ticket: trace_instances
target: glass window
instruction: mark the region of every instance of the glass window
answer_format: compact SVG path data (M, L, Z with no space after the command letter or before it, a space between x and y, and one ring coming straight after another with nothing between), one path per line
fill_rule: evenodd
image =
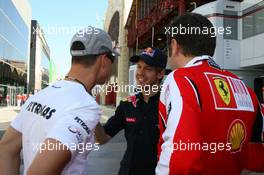
M254 31L255 35L257 35L263 33L264 33L264 9L263 9L259 11L255 14L255 33Z
M46 87L44 85L43 87L43 83L47 85L49 82L49 74L50 62L49 58L46 54L45 50L43 48L42 50L41 61L41 65L42 69L41 67L42 80L42 88Z
M224 35L224 39L226 39L237 40L238 38L238 21L236 17L238 16L237 12L231 11L224 11L224 14L229 16L231 17L224 17L223 24L225 29L230 28L231 28L231 34L227 34L225 31ZM235 18L232 18L233 17Z
M0 59L3 59L4 53L4 41L1 36L0 34Z
M14 24L18 29L21 33L25 40L26 39L27 39L29 32L28 28L25 23L23 19L21 17L17 11L16 7L15 7L11 1L12 0L0 0L0 7Z
M242 20L243 24L243 39L250 37L254 35L254 21L252 13L251 15L246 15L248 16L243 17L243 22Z
M261 1L261 2L251 7L244 10L243 11L243 39L254 36L259 34L264 33L264 9L259 9L264 5L264 1Z
M0 23L1 21L0 30L0 36L4 37L2 39L5 44L4 45L3 50L4 48L3 54L6 58L4 59L9 59L27 62L28 52L28 41L23 39L22 37L6 17L0 12ZM15 52L16 53L11 53L11 52ZM9 48L12 47L12 49Z

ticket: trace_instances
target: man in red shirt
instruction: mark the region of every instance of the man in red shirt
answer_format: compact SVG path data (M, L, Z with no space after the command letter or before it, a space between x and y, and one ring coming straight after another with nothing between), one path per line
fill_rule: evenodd
M160 141L159 142L159 161L156 168L156 175L240 175L243 170L263 172L264 168L263 124L263 116L261 112L261 108L253 91L249 88L235 75L220 68L214 61L212 57L216 46L216 39L211 30L213 26L208 19L198 14L188 13L176 19L174 26L179 29L184 27L186 32L177 34L172 37L169 64L174 71L170 73L164 83L160 98L159 109Z

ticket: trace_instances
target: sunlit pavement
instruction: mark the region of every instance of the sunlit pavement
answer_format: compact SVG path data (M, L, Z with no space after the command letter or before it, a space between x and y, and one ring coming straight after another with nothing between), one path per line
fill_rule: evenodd
M9 127L10 123L16 116L20 110L20 107L0 107L0 140L2 136L3 135L5 130Z
M87 171L87 175L117 175L120 166L120 162L124 154L125 149L126 147L126 143L124 137L124 132L121 132L118 134L107 143L104 145L100 146L98 151L92 151L89 156ZM115 114L114 113L115 108L110 106L102 106L102 114L101 123L105 123L111 115Z
M120 162L123 156L126 146L125 140L124 139L123 132L121 132L115 136L111 141L104 145L100 147L98 151L94 151L89 155L88 166L88 170L87 175L117 175L119 167L120 167Z

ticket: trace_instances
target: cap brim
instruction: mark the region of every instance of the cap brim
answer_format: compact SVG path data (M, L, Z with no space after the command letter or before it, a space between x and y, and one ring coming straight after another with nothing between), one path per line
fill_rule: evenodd
M114 54L116 56L120 56L120 53L116 52L112 52L112 54Z
M120 56L120 52L119 54L115 49L112 49L111 53L112 51L112 55L116 56Z

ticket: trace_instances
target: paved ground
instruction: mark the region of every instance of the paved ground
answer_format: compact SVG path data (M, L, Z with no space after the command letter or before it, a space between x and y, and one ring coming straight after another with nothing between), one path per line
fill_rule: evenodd
M121 132L113 138L110 142L100 147L101 148L97 151L91 152L90 157L88 161L88 170L87 175L117 175L119 167L120 167L120 162L123 156L126 146L125 140L124 139L123 132Z
M102 116L100 121L101 123L105 123L113 114L114 116L115 107L113 106L101 106L102 112Z
M0 107L0 130L6 130L10 123L16 116L17 114L20 110L20 108L18 107Z
M120 166L120 162L123 156L126 146L126 145L123 132L121 132L115 136L111 141L104 145L100 146L100 150L91 152L88 162L87 167L88 165L88 170L87 175L117 175ZM102 106L102 114L101 123L105 123L108 119L108 118L114 114L114 112L115 108L110 106Z
M2 136L7 128L9 127L10 123L15 117L20 110L20 108L18 107L0 107L0 140Z

